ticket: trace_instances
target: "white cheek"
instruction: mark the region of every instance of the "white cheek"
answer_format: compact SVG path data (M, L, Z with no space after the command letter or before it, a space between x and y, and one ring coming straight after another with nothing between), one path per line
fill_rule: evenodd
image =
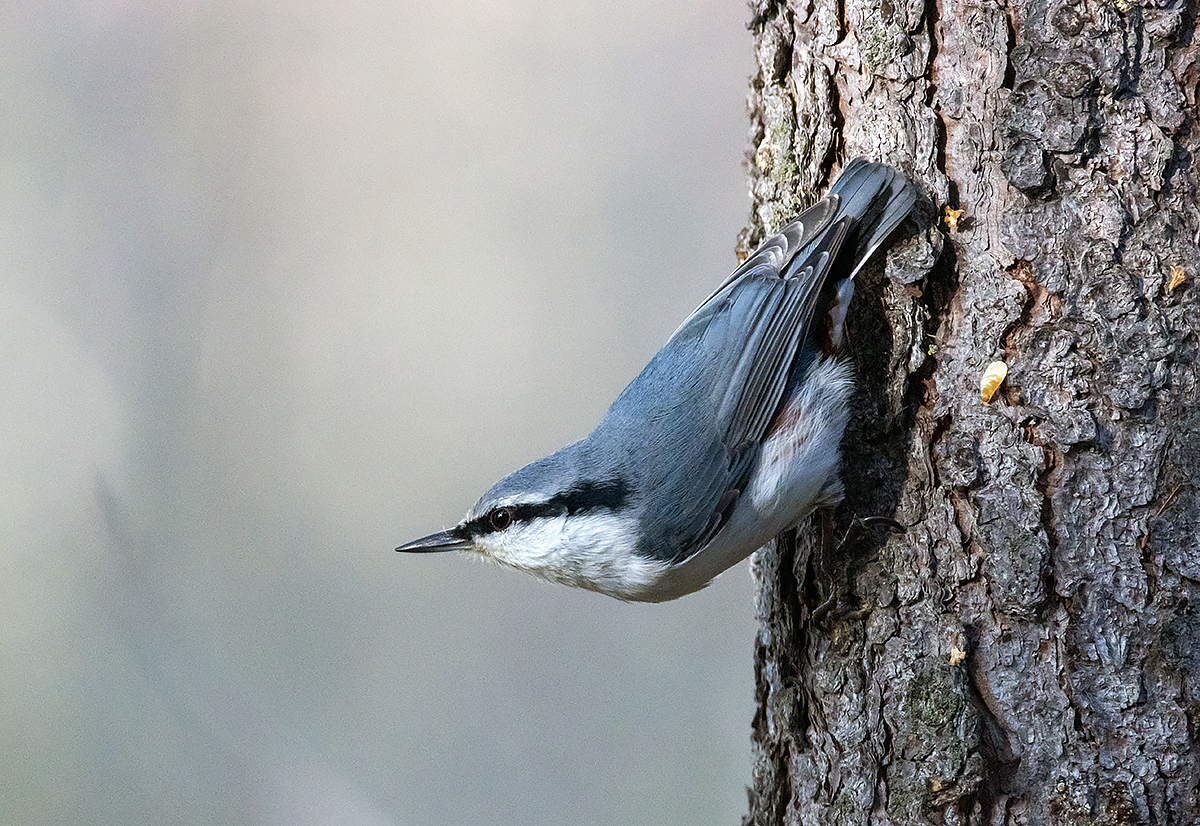
M487 555L499 562L523 568L535 567L541 561L555 559L559 554L565 538L565 517L539 518L528 524L517 524L504 531L483 535L477 539L477 543Z
M536 519L527 524L515 525L508 530L478 537L476 543L486 555L500 563L532 573L552 581L597 591L626 599L635 598L657 580L667 568L664 564L644 558L635 553L636 536L634 523L604 511L594 513Z

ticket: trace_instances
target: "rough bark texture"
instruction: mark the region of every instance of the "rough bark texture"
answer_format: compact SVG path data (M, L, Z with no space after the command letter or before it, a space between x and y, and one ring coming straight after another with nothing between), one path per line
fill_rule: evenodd
M800 0L796 4L752 3L759 71L751 90L753 219L741 242L747 249L821 190L844 160L863 154L905 169L929 196L920 227L902 231L885 264L862 277L851 316L851 340L860 380L859 405L844 445L847 498L841 510L756 555L761 630L756 649L755 769L747 823L1183 824L1200 822L1200 497L1194 480L1200 464L1199 333L1200 214L1196 111L1200 58L1195 9L1178 0L1008 0ZM990 406L980 402L979 376L993 359L1008 362L1008 380ZM891 516L908 530L894 535L850 520L873 515Z

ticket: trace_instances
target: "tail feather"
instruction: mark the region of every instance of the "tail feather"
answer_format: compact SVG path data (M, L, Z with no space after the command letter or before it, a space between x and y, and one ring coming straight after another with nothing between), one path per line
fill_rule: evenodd
M866 262L910 211L916 200L916 191L903 175L889 166L859 158L847 164L820 204L826 204L824 217L817 232L809 233L801 247L792 246L793 256L780 273L782 278L802 277L809 267L818 275L811 318L820 319L809 332L810 339L825 355L834 355L841 347L845 317L854 291L854 278ZM789 227L777 238L801 236Z
M839 202L836 217L850 216L854 221L854 265L848 277L853 278L866 262L910 211L916 201L916 191L903 175L887 165L870 162L859 157L848 164L830 189L830 194L838 194Z

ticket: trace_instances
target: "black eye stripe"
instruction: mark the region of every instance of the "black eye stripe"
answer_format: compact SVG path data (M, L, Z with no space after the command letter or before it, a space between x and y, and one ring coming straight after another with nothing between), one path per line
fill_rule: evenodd
M462 526L469 535L480 535L505 530L513 524L530 521L536 518L581 514L603 509L613 511L622 507L628 499L628 486L620 479L596 483L586 483L576 486L541 503L508 505L492 509Z
M628 497L628 489L624 481L617 479L598 483L586 483L573 487L565 492L552 497L546 504L566 509L568 514L572 514L599 509L617 510L624 505Z

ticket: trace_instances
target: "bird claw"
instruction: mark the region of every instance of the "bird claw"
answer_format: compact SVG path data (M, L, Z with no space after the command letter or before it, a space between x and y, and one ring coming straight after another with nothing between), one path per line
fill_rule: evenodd
M809 618L813 625L827 631L836 621L853 620L860 618L868 613L865 609L853 607L842 602L842 587L836 583L830 595L810 612ZM866 516L853 519L835 550L840 550L847 542L855 530L866 530L870 528L882 528L893 534L905 534L908 528L892 518L881 516Z
M856 517L851 521L838 545L838 549L844 546L856 529L864 531L869 528L884 528L890 533L897 535L907 533L907 527L893 519L882 516L869 516L865 517Z
M810 621L813 626L827 632L832 628L835 623L843 621L853 621L867 615L868 611L860 607L854 607L843 601L841 589L835 587L834 592L810 613Z

